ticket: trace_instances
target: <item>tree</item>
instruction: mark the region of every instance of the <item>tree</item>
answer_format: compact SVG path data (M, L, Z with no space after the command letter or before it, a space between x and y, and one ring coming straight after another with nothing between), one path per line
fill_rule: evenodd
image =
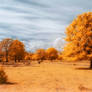
M24 58L25 52L24 44L20 41L18 40L14 40L11 45L9 49L10 49L10 56L14 58L14 59L16 63L16 60L20 61L21 60Z
M32 60L39 60L39 56L37 54L33 54L32 56Z
M44 49L37 49L35 53L31 56L32 58L32 60L38 60L39 65L43 59L44 61L46 58L46 53Z
M45 60L46 53L44 49L40 49L36 50L36 51L35 55L36 53L36 57L38 57L39 63L39 65L41 61L44 60Z
M67 59L72 59L73 61L76 60L89 59L91 61L90 68L92 68L92 12L86 12L88 13L84 13L80 15L75 19L73 21L67 28L66 31L66 37L67 35L66 39L67 43L65 47L64 46L63 57Z
M47 59L52 60L56 59L58 56L58 51L54 48L48 48L46 51L47 55Z
M27 60L32 60L32 57L33 53L29 52L25 52L25 56L24 59Z
M62 56L63 55L59 54L57 59L60 60L62 60Z
M4 53L5 51L6 62L8 62L9 50L11 44L13 40L9 38L5 38L7 39L3 39L0 44L1 49Z
M4 51L3 53L2 49L0 45L0 62L2 62L4 57Z
M40 60L44 60L45 58L46 53L44 49L40 49L36 50L36 53L34 54L37 54Z

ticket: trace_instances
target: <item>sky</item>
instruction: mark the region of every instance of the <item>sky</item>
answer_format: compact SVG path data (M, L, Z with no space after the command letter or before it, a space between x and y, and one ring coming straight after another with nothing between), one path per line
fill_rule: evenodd
M77 15L82 13L85 12L92 11L92 0L0 0L0 40L1 40L5 38L11 38L18 39L24 43L28 51L32 51L37 49L39 48L43 48L45 49L51 47L55 47L60 49L64 45L65 31L66 27L70 24Z

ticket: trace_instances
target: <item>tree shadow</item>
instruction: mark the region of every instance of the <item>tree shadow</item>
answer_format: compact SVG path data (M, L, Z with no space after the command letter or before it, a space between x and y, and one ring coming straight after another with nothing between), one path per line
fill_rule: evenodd
M92 68L74 68L77 70L92 70Z
M88 92L92 92L92 89L86 87L82 85L81 84L78 88L81 92L85 92L83 91Z
M4 82L6 83L1 83L0 85L14 85L18 83L13 82Z

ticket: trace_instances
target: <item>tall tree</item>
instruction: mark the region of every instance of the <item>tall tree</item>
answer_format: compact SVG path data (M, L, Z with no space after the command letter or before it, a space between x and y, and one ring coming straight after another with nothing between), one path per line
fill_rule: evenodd
M10 45L11 45L13 40L9 38L5 38L7 39L3 39L0 43L0 46L2 51L5 52L6 62L8 62L9 52Z
M14 58L14 59L16 63L16 60L20 61L21 60L24 58L25 53L25 49L24 45L21 41L17 40L14 40L11 45L10 48L10 56Z
M92 68L92 12L86 12L88 13L84 13L80 15L75 19L73 21L67 28L66 31L66 37L67 35L66 39L67 43L64 49L63 53L63 57L67 59L77 60L81 59L79 60L84 59L89 59L91 61L90 68Z

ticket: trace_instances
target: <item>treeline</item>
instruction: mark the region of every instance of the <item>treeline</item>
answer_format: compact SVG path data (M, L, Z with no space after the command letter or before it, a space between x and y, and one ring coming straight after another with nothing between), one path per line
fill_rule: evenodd
M56 50L55 48L47 48L49 49L44 50L46 49L38 49L33 53L26 53L25 58L25 60L61 60L62 58L62 57L61 53Z
M67 42L62 52L58 52L55 48L52 48L52 47L45 50L46 49L39 49L34 52L35 53L30 53L25 50L25 46L24 45L21 41L17 40L14 40L9 38L3 39L0 43L0 57L1 61L5 61L7 62L13 60L17 61L24 60L56 60L56 59L60 60L62 59L67 61L71 61L86 60L90 60L91 64L90 68L91 67L92 69L92 12L86 12L88 13L84 13L80 15L78 15L78 17L74 19L70 25L66 28L66 36L65 41Z
M3 39L0 43L0 62L8 62L12 60L14 60L16 63L17 61L20 62L22 60L31 60L29 61L34 60L39 60L37 61L42 60L54 60L58 59L61 60L62 58L61 53L59 52L54 48L49 48L45 50L46 49L37 49L34 53L28 52L25 50L25 45L23 44L24 43L18 40L14 40L10 38L5 38L7 39Z

